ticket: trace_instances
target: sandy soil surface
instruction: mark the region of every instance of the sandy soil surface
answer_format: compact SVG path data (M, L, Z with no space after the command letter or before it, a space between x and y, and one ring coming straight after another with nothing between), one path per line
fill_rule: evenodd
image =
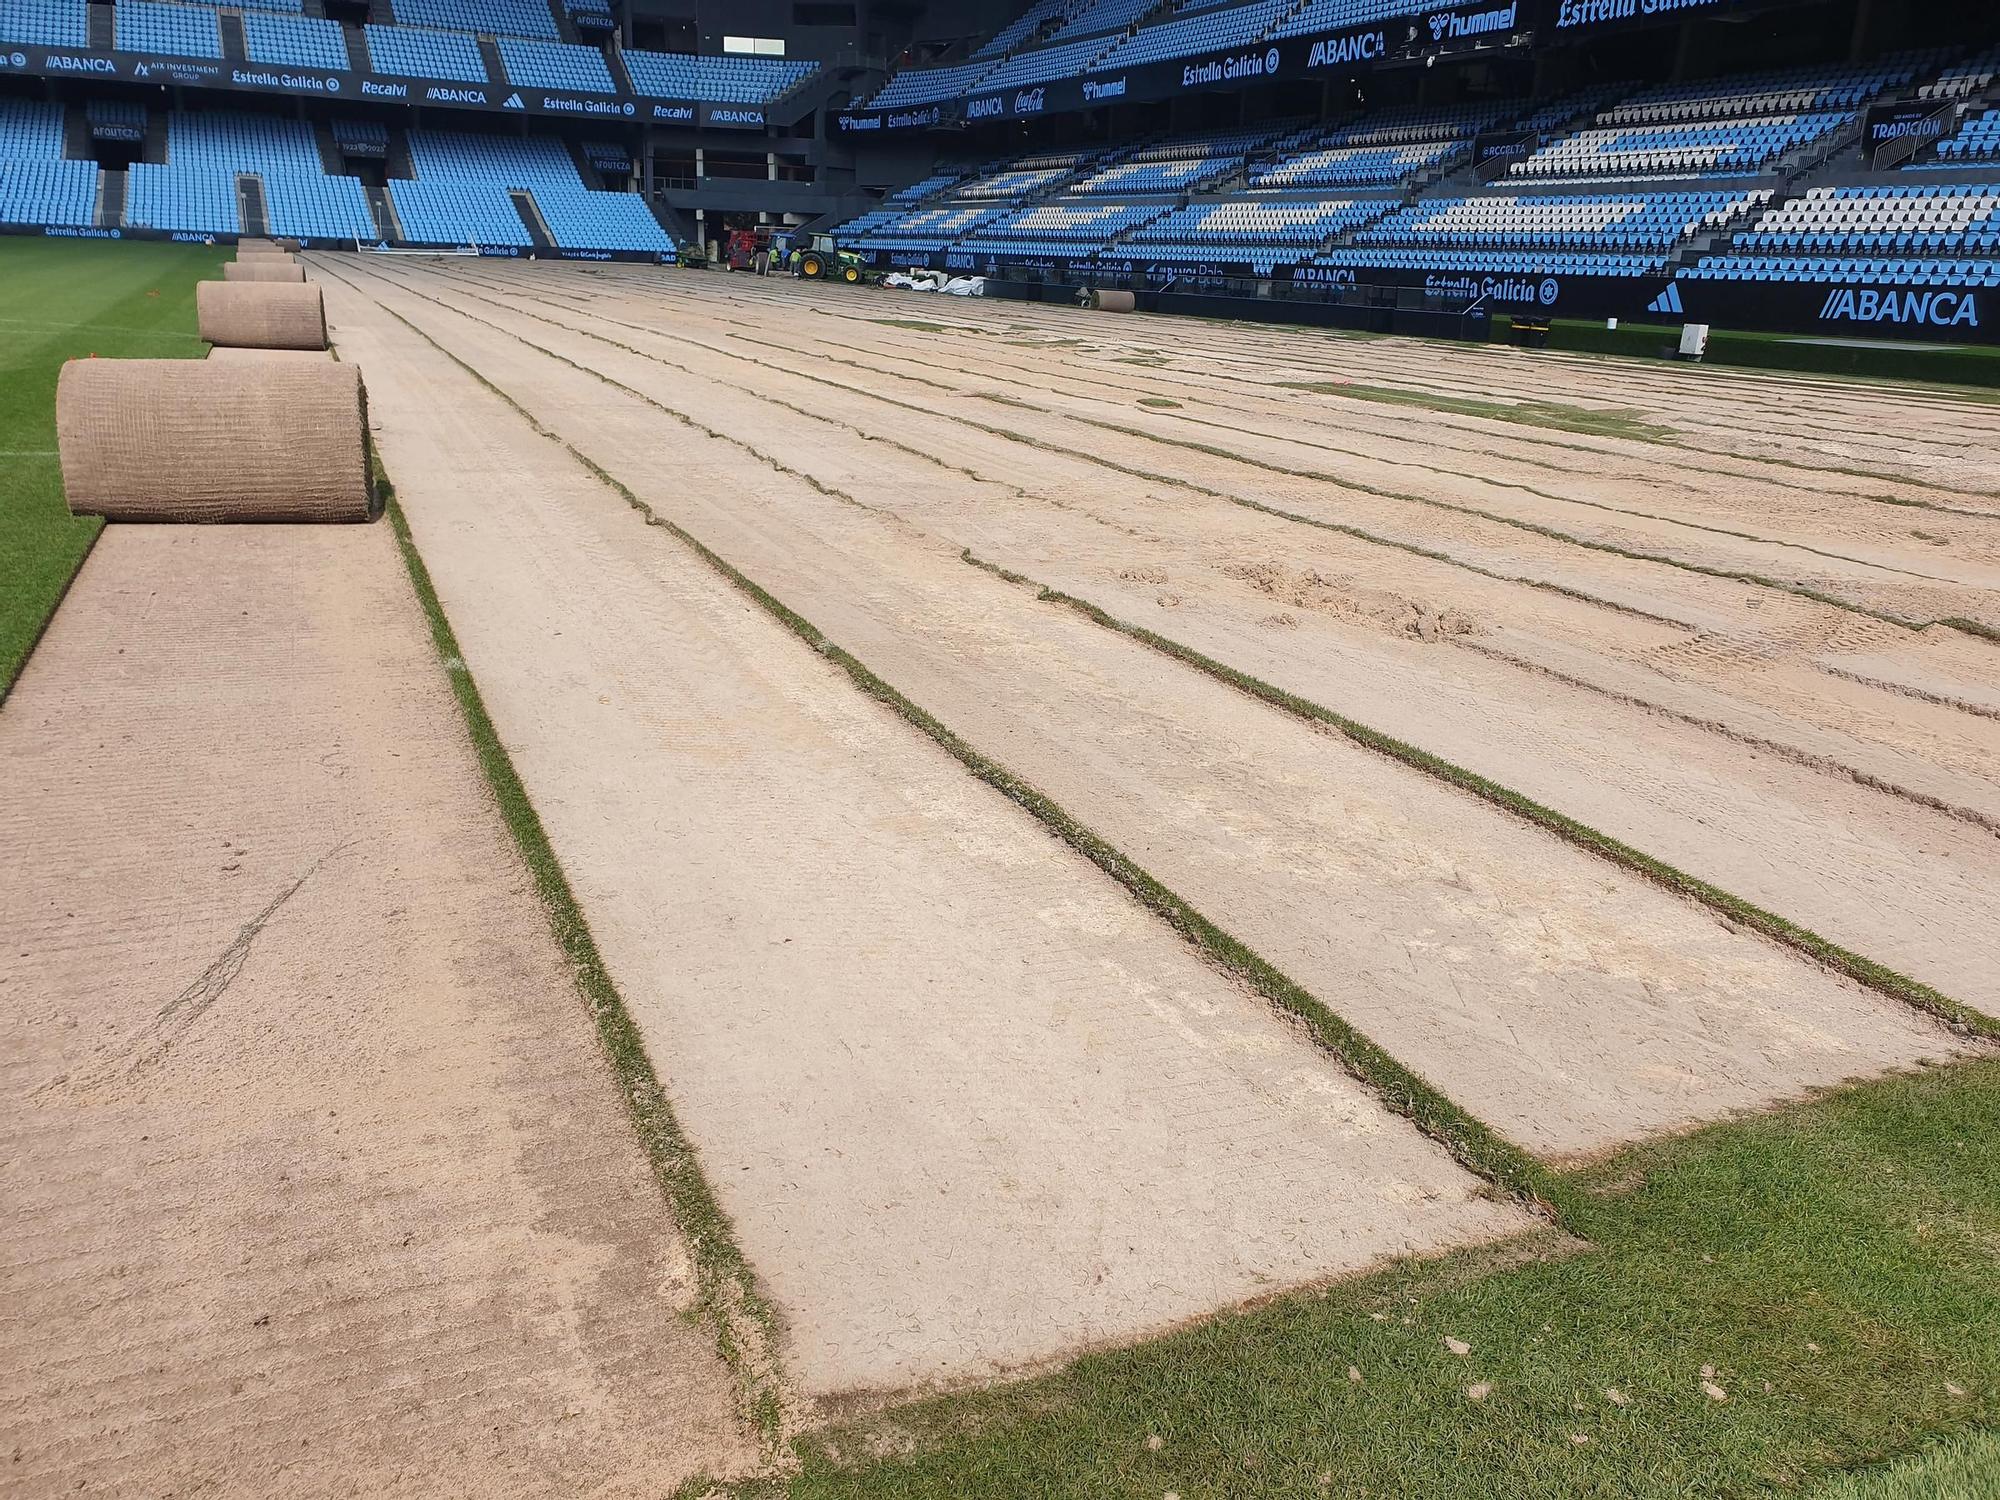
M218 360L274 363L297 362L323 362L332 359L330 351L253 348L214 346L209 351L208 358Z
M387 527L112 527L103 535L0 717L0 1196L1 1414L8 1495L657 1495L694 1472L742 1472L755 1459L710 1335L690 1319L692 1270L529 884L486 790Z
M743 1246L786 1318L788 1373L811 1396L983 1376L1155 1331L1240 1300L1405 1254L1472 1242L1527 1225L1253 996L1221 975L1089 864L839 673L446 358L328 275L337 346L368 369L381 450L489 705ZM644 457L662 475L689 460L687 431L655 423ZM737 503L754 506L759 480L740 468ZM605 404L602 388L576 391L579 407Z
M696 425L666 440L714 429L821 483L887 507L927 533L1074 594L1469 767L1972 1004L2000 1009L2000 933L1980 915L2000 903L1994 826L2000 809L2000 722L1991 708L2000 662L1994 643L1944 626L1913 632L1829 602L1493 524L1386 545L1329 483L1284 477L1283 514L1245 507L1243 489L1206 454L1048 417L1032 434L1013 429L1018 408L953 396L932 372L874 377L787 353L784 337L718 335L718 325L761 318L808 339L836 321L859 338L938 338L824 311L858 302L757 288L747 306L723 278L616 279L568 270L451 268L371 274L371 285L456 345L479 338L482 359L508 358L530 392L550 383L586 432L613 389L573 368L601 369ZM1855 498L1852 509L1931 515ZM981 308L962 316L1012 317L1012 308ZM1683 457L1654 455L1667 476Z
M1904 1008L1827 975L1517 820L1243 696L960 562L956 548L897 520L947 501L969 481L845 430L770 421L750 397L717 382L691 383L631 353L564 340L561 350L632 386L626 393L498 331L385 288L382 297L603 467L848 647L959 733L1050 794L1484 1120L1532 1149L1560 1156L1588 1153L1861 1073L1951 1054L1947 1034ZM695 441L668 472L656 464L667 406L711 427L749 434L837 494L764 464L737 442ZM897 512L856 513L877 498Z

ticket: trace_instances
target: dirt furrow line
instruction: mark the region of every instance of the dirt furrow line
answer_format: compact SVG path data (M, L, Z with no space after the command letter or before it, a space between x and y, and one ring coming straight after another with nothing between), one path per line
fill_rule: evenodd
M1841 607L1919 628L1936 620L1978 633L2000 635L1986 615L2000 621L2000 596L1975 584L1904 580L1895 569L1814 549L1824 563L1794 562L1792 545L1733 540L1726 531L1692 533L1674 524L1548 512L1549 503L1531 495L1525 503L1503 489L1483 504L1469 504L1448 488L1430 493L1290 462L1282 451L1259 454L1257 448L1282 450L1283 442L1262 445L1240 438L1232 445L1212 444L1048 408L1009 397L940 397L934 382L851 361L866 373L919 386L932 409L989 430L1131 472L1155 474L1159 465L1171 465L1174 475L1282 505L1324 510L1331 496L1349 510L1359 498L1421 506L1592 551L1652 561L1687 571L1798 592ZM746 359L796 371L798 362L774 350Z
M1298 631L1272 631L1268 608L1244 612L1225 601L1166 599L1150 581L1094 576L1076 590L1231 665L1330 706L1361 705L1357 716L1689 871L1966 1000L1990 1008L2000 996L2000 954L1975 915L2000 894L1991 836L1769 757L1759 758L1656 718L1634 723L1600 697L1462 656L1444 666L1419 642L1400 652L1372 638L1364 651L1320 620L1300 620ZM647 380L649 361L606 350L597 367L611 370L629 358L634 385ZM429 312L463 321L459 338L486 337L469 313ZM674 404L689 399L684 380L661 384ZM1913 819L1926 830L1912 838Z
M1890 702L1792 660L1809 653L1822 658L1836 646L1878 652L1898 631L1799 601L1787 609L1736 609L1728 619L1697 613L1698 633L1652 630L1536 592L1492 587L1435 564L1436 553L1357 556L1321 527L1243 555L1237 540L1274 529L1261 513L1203 526L1199 567L1219 556L1295 607L1356 610L1387 625L1490 651L1705 724L1818 761L1834 761L1867 779L1958 808L1983 807L1991 796L1995 745L1986 726L1960 726L1951 712L1912 715L1906 698ZM969 440L954 434L945 420L901 405L891 425L866 411L867 393L832 392L762 366L749 391L812 420L836 420L885 444L912 446L921 454L956 453L953 466L968 478L1023 472L1023 461L978 433ZM1123 476L1108 485L1087 474L1067 474L1058 489L1043 479L1019 497L1096 515L1135 489ZM667 333L640 334L649 354L706 383L733 383L741 367L703 357L716 351ZM1188 499L1166 509L1137 493L1138 510L1112 520L1114 528L1143 527L1156 542L1189 530L1201 503ZM1921 642L1934 676L1963 655L1991 656L1989 649L1939 631ZM1931 760L1952 764L1981 782L1975 788L1934 779L1924 767ZM628 348L635 326L621 323L609 334L578 328L609 348ZM1817 727L1802 738L1765 704L1779 702ZM1040 451L1030 451L1025 466L1047 472L1053 467ZM477 298L469 305L489 315L506 304ZM1857 738L1885 742L1879 751L1851 748ZM1623 667L1607 653L1622 643L1628 660ZM1753 700L1746 711L1716 691ZM558 333L571 326L543 317L543 325ZM1345 533L1381 542L1378 532Z
M1392 389L1449 397L1494 391L1528 400L1565 395L1583 405L1602 400L1607 368L1615 374L1623 407L1667 369L1622 359L1611 365L1589 357L1529 356L1510 351L1429 344L1418 367L1453 370L1449 383L1435 384L1413 375L1407 340L1329 339L1317 333L1228 324L1224 330L1177 318L1169 335L1156 319L1114 320L1041 309L1041 328L1080 349L1134 347L1128 328L1147 329L1169 349L1108 356L1112 362L1140 359L1148 363L1197 354L1203 374L1262 381L1278 366L1277 378L1366 377ZM1744 414L1743 387L1772 390L1770 412L1759 412L1747 436L1761 451L1695 448L1701 456L1811 472L1827 484L1830 470L1847 477L1988 496L1992 488L1990 445L1986 469L1939 477L1842 466L1840 443L1856 463L1866 460L1872 449L1853 456L1851 448L1886 430L1899 411L1911 408L1918 421L1898 437L1909 445L1872 455L1885 461L1934 461L1947 448L1927 441L1936 424L1920 398L1894 387L1844 387L1833 381L1812 386L1825 409L1839 412L1843 401L1853 401L1853 409L1835 432L1801 432L1799 442L1785 444L1773 428L1798 424L1799 404L1783 396L1793 382L1751 378L1747 372L1704 372L1699 380L1650 401L1646 410L1673 410L1687 420L1708 412L1725 425ZM1995 421L1995 413L1973 402L1957 402L1948 407L1951 420L1983 430ZM1342 362L1330 365L1297 362L1315 350ZM873 318L877 322L924 322L920 306L911 319ZM967 318L977 315L956 307L940 315ZM1227 375L1236 366L1247 376Z
M1408 422L1384 415L1379 401L1341 400L1336 423L1321 423L1326 402L1308 392L1267 383L1262 374L1232 375L1207 362L1190 371L1139 366L1116 355L1098 359L1068 375L1049 366L1015 365L997 351L1017 343L974 327L955 339L956 328L857 314L813 318L812 324L827 327L822 352L838 358L859 351L887 355L909 367L936 368L954 375L975 368L984 376L1013 370L1037 393L1066 378L1084 387L1069 394L1113 392L1192 394L1204 405L1239 390L1244 403L1231 409L1257 420L1282 410L1289 426L1308 425L1332 437L1362 436L1375 446L1361 456L1407 459ZM1824 455L1813 465L1760 463L1746 459L1716 469L1681 457L1668 472L1657 466L1658 452L1628 443L1621 452L1564 433L1424 411L1426 449L1469 454L1475 469L1458 470L1432 465L1440 473L1494 478L1497 465L1574 475L1590 485L1632 476L1606 467L1608 461L1639 459L1653 466L1641 476L1646 499L1709 479L1715 503L1741 505L1746 483L1809 497L1822 511L1827 494L1853 493L1870 501L1980 516L1993 515L1989 493L1952 506L1921 488L1894 495L1877 494L1828 471ZM606 298L607 293L570 281L510 280L503 270L498 277L528 295ZM751 316L709 315L754 335L771 333L766 307L741 308ZM1066 339L1030 346L1053 362L1068 365L1078 340ZM676 308L712 308L712 297L676 298ZM1450 395L1491 394L1474 382ZM1535 400L1551 394L1545 385L1526 394ZM796 341L799 329L790 325L781 331ZM1384 400L1400 388L1383 385ZM1754 505L1741 513L1758 518Z
M969 574L952 548L779 472L746 481L742 449L697 443L671 476L651 465L664 417L652 405L477 329L432 327L436 314L413 318L590 457L880 670L945 723L1043 788L1297 978L1439 1087L1520 1143L1553 1155L1582 1155L1886 1065L1948 1055L1952 1045L1932 1023L1753 936L1719 927L1705 913L1506 816L1183 668L1160 673L1151 653L982 572Z
M602 485L469 376L354 292L329 284L330 316L370 365L382 444L446 607L678 1109L788 1327L788 1368L812 1396L987 1376L1155 1331L1238 1300L1401 1255L1468 1243L1532 1223L1385 1108L1336 1064L997 792L979 782ZM685 432L654 432L646 463L667 475L685 462ZM745 497L764 475L735 476Z

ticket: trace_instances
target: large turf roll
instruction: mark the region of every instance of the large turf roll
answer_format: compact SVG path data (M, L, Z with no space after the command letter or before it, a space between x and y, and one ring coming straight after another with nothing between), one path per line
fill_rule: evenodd
M1132 291L1109 289L1094 289L1091 293L1090 306L1098 310L1114 312L1133 312L1136 307L1136 298Z
M237 252L239 257L250 254L269 253L277 249L275 242L267 238L241 238L237 243Z
M279 349L324 349L327 342L321 288L315 283L238 282L205 281L197 284L198 335L213 345Z
M224 281L304 282L304 268L289 258L273 255L226 263L223 268Z
M133 521L364 521L374 513L367 446L365 392L356 366L332 361L82 360L63 365L57 391L58 443L66 493L72 512Z

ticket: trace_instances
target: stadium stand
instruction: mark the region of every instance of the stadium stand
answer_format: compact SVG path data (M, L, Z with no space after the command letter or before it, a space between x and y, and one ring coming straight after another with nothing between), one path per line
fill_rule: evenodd
M1922 85L1917 92L1919 98L1945 100L1961 98L1980 92L1989 87L2000 72L2000 46L1993 46L1943 69L1937 78Z
M1187 156L1124 161L1098 170L1074 183L1069 190L1076 194L1117 193L1175 193L1192 190L1242 169L1244 157L1232 154L1209 154L1203 149Z
M85 0L0 0L0 42L46 46L81 47L88 42L88 10Z
M911 106L958 98L974 90L994 68L991 58L954 66L924 69L908 69L898 72L868 103L869 108L884 109Z
M561 34L546 0L394 0L395 20L406 24L487 34L561 40Z
M859 249L896 253L931 253L947 250L960 238L1008 214L1007 208L977 204L952 203L909 210L860 236L843 233L843 240Z
M982 92L1021 87L1077 75L1096 62L1106 50L1107 42L1099 37L1018 53L1000 63L976 84L977 91Z
M1955 133L1937 143L1934 163L1921 165L1954 165L2000 161L2000 110L1990 109L1965 119Z
M1645 125L1774 116L1782 114L1860 108L1871 96L1912 81L1927 60L1919 55L1907 54L1886 59L1871 68L1801 68L1639 89L1597 117L1600 126Z
M63 160L63 125L60 107L38 101L0 100L0 223L88 226L93 224L99 173L94 163Z
M245 52L250 61L275 65L319 69L346 70L351 64L344 32L337 22L317 18L246 13L243 17Z
M431 79L452 82L488 82L487 72L475 38L464 33L430 30L416 27L367 24L364 35L374 70L385 75Z
M615 93L619 91L601 51L591 46L501 36L495 39L508 80L519 85L584 92Z
M1103 69L1114 69L1234 47L1262 39L1269 30L1292 10L1297 0L1252 0L1248 3L1201 10L1134 31L1096 65Z
M1764 214L1760 220L1734 236L1728 253L1706 259L1697 269L1704 278L1736 280L1794 280L1826 276L1838 263L1859 260L1895 263L1912 284L1943 283L1949 274L1942 265L1981 256L1990 269L2000 251L2000 183L1818 187Z
M970 54L973 59L1003 57L1028 41L1044 26L1061 20L1077 8L1079 0L1036 0L1023 13Z
M1577 131L1545 146L1510 167L1510 175L1527 180L1653 176L1752 174L1795 147L1820 139L1855 118L1850 111L1756 117L1643 128L1596 128Z
M266 115L215 112L175 113L168 117L166 164L135 163L129 170L126 222L138 227L218 234L242 233L237 178L252 175L261 185L268 234L305 239L348 239L374 236L376 227L357 179L326 176L310 124Z
M1111 241L1169 213L1169 205L1112 203L1087 205L1052 204L1036 206L994 221L965 239L958 248L973 254L1004 256L1075 258L1098 253Z
M1280 39L1357 26L1417 14L1426 8L1422 0L1307 0L1301 7L1271 31L1271 39Z
M480 244L528 248L535 243L510 196L515 191L528 193L555 243L562 247L671 253L674 243L635 194L589 190L563 145L547 136L525 139L413 128L408 134L415 180L392 180L388 189L407 238L429 244Z
M819 69L817 62L754 57L708 56L626 49L621 54L634 90L643 96L717 103L766 104L797 86Z
M1127 238L1130 254L1155 262L1246 263L1260 274L1306 259L1332 236L1346 233L1376 218L1395 205L1392 200L1314 199L1259 202L1241 200L1189 205L1151 223Z
M389 144L389 133L387 125L379 121L338 118L331 122L331 131L338 146L347 154L374 157L386 157Z
M1424 170L1434 168L1462 152L1463 146L1455 140L1400 146L1334 147L1297 153L1258 170L1250 178L1252 188L1386 185L1401 182Z
M86 114L94 139L137 142L143 139L147 122L147 112L144 105L132 101L94 98L86 102Z
M116 50L154 55L217 59L223 56L216 11L192 5L157 3L152 0L117 0L114 9L114 35Z
M1080 8L1076 8L1059 24L1049 31L1044 39L1051 42L1122 31L1160 8L1163 0L1086 0Z

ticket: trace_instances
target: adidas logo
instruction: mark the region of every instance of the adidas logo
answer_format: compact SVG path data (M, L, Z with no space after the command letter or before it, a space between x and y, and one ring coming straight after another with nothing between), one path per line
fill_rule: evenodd
M1671 282L1666 289L1649 304L1648 310L1652 312L1679 315L1685 313L1677 282Z
M512 93L503 102L502 107L512 109L524 109L525 105L519 93Z

